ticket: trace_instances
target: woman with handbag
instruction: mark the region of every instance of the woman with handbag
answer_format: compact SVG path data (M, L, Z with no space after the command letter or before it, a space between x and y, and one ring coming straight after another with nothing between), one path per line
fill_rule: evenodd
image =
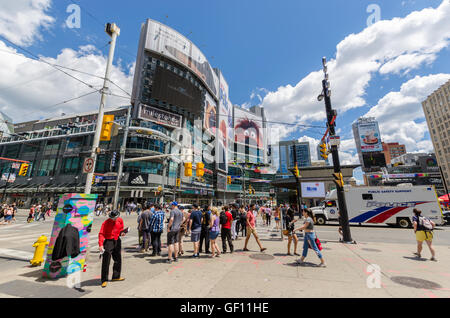
M321 267L326 267L324 259L316 243L316 236L314 230L314 217L313 212L309 209L303 209L303 216L305 219L304 225L299 228L293 230L295 231L300 230L304 230L305 234L304 235L304 242L303 251L301 259L296 262L303 264L307 254L309 246L315 251L321 262L319 265Z

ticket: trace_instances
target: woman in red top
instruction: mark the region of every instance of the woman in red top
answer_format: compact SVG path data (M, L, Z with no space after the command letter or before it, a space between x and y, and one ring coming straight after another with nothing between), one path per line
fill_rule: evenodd
M109 273L109 268L111 257L113 258L114 263L112 281L122 281L125 279L120 276L121 272L121 243L120 236L125 236L126 232L124 228L123 220L119 216L120 214L116 209L109 214L109 218L103 222L98 236L99 238L99 249L102 256L102 262L101 285L104 289L107 285Z

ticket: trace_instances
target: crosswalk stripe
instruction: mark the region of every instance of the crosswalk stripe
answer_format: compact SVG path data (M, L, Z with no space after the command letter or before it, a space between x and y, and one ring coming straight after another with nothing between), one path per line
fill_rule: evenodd
M0 241L20 242L24 241L33 240L37 240L41 234L33 233L32 234L22 235L9 236L5 237L0 237Z
M0 248L0 255L13 257L13 258L26 260L30 260L33 258L34 254L34 253L24 251L16 250L12 249Z

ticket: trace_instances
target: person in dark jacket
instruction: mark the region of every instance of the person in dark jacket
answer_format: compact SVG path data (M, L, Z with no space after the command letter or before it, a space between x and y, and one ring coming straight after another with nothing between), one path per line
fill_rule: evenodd
M200 236L199 253L202 253L203 239L205 242L205 254L210 254L210 247L209 230L209 226L211 215L211 210L209 206L205 206L203 209L202 214L201 232Z
M107 285L110 261L112 256L114 263L112 281L122 281L125 279L120 276L122 263L121 260L121 241L120 237L125 235L123 220L119 217L120 213L116 210L110 212L109 217L102 225L98 235L99 239L99 249L102 256L102 262L101 285L104 289Z

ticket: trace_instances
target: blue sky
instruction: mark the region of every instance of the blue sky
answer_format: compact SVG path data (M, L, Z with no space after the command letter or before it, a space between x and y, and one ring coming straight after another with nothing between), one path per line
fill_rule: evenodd
M230 99L235 104L246 106L260 104L267 109L269 120L289 122L292 128L280 127L280 139L306 139L313 144L321 137L322 130L318 128L302 131L295 124L324 125L324 104L314 101L322 87L317 72L321 70L321 58L326 55L330 61L330 75L333 105L339 112L337 124L344 143L341 149L341 160L345 163L356 163L351 123L360 116L371 113L384 120L380 125L383 140L404 142L408 151L433 151L419 102L445 81L450 70L449 31L444 29L445 18L438 19L440 13L447 15L449 11L440 0L371 1L351 0L346 1L248 0L137 1L35 0L40 6L31 10L32 0L18 0L17 4L7 3L11 12L22 10L37 21L30 27L0 14L0 25L11 32L0 31L0 35L20 44L32 52L61 65L73 61L77 68L98 69L99 76L108 49L107 44L109 38L103 31L104 22L115 22L121 29L115 57L115 81L131 91L132 65L136 58L140 27L147 17L168 25L189 38L200 48L213 66L221 69L230 87ZM68 103L57 109L44 107L78 95L67 88L74 84L67 78L65 89L57 89L63 79L50 76L48 84L36 79L29 83L29 88L39 90L43 87L52 87L44 97L25 100L19 89L1 89L15 83L14 79L0 85L0 109L11 115L17 121L47 116L64 110L95 109L98 104L97 97L78 103ZM81 29L70 29L64 24L68 16L67 7L75 2L81 6ZM367 21L372 12L367 12L368 6L376 4L380 10L381 21L369 28ZM24 119L13 105L18 102L34 110ZM426 33L412 27L419 22L428 25ZM369 43L371 38L380 42L372 55ZM390 114L389 101L397 106L396 115ZM410 32L412 41L402 44L402 37ZM414 67L401 65L402 59L410 60ZM402 120L401 113L414 115ZM404 123L396 131L393 127L399 122ZM127 104L125 99L109 102ZM427 16L426 7L436 12ZM35 33L26 35L26 28L31 29ZM439 37L434 36L438 31L445 34ZM6 50L14 47L5 42ZM417 99L410 105L412 94ZM397 122L389 122L388 118L396 118ZM84 93L83 89L77 86L77 92ZM402 32L394 33L397 25ZM341 51L337 60L338 44ZM416 87L420 94L412 93ZM25 72L22 77L32 76ZM40 108L50 110L38 112Z

